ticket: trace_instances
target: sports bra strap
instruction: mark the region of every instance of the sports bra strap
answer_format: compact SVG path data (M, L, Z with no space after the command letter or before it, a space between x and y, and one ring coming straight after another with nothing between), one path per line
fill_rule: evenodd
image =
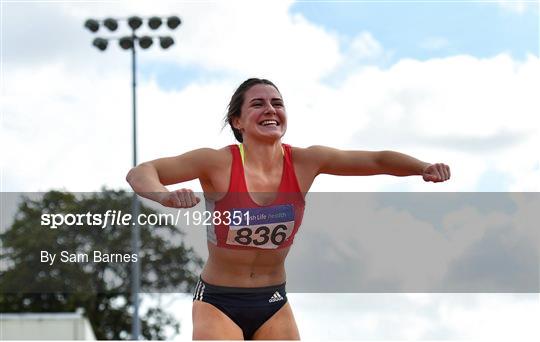
M240 156L241 154L242 165L246 164L245 163L245 154L244 150L243 145L241 142L239 145ZM282 146L281 144L282 155L283 157L284 153L283 144Z

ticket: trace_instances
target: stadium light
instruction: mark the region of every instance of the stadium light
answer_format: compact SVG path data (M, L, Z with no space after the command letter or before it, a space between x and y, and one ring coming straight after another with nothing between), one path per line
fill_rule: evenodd
M160 45L163 49L167 49L175 43L172 37L143 36L139 37L135 31L141 27L145 19L137 16L133 16L126 19L119 19L107 18L103 20L87 19L83 26L93 33L98 32L101 22L109 31L113 32L117 30L119 21L126 22L131 32L130 36L104 38L98 37L93 40L92 45L101 51L107 50L109 40L117 40L121 48L125 50L131 50L132 81L133 135L133 166L137 166L137 141L136 88L136 41L141 49L147 49L153 45L153 38L159 39ZM134 307L132 329L132 340L139 340L141 333L141 328L139 314L140 265L138 261L132 264L132 299ZM139 255L140 243L140 228L135 218L132 233L132 245L133 253ZM149 29L156 30L161 26L164 18L154 17L147 19ZM173 30L177 28L181 23L180 17L175 16L171 16L166 19L168 27ZM132 206L132 217L137 218L140 212L140 202L134 192Z

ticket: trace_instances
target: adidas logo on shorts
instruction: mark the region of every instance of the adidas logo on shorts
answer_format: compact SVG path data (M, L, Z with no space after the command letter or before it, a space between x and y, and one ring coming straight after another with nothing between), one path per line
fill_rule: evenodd
M284 299L277 290L268 301L270 303L276 302L281 300L285 300Z

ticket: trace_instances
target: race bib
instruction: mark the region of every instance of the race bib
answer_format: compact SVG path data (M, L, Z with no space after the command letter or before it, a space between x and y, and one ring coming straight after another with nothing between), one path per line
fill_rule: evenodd
M242 219L239 224L231 223L229 227L226 244L237 246L244 246L268 249L276 249L290 237L294 228L294 206L289 204L258 208L240 209L232 209L231 212L240 211Z

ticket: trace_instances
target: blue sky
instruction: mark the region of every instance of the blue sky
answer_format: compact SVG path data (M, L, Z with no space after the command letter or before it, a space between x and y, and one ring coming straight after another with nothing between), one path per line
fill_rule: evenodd
M335 2L329 1L297 1L289 9L289 15L301 15L311 22L338 36L340 41L340 48L344 51L353 38L363 32L368 32L389 52L382 58L367 61L371 64L386 68L404 58L426 60L465 54L479 58L489 58L506 52L516 60L524 60L529 54L540 55L539 40L538 2L524 2L525 8L521 10L505 8L495 1L488 2L470 1L408 1L367 1ZM191 65L180 65L176 63L157 63L150 60L140 66L143 77L156 79L164 89L180 89L194 81L225 78L231 76L217 70L211 70ZM325 79L332 85L332 76Z
M508 51L514 58L523 59L529 52L538 55L539 36L538 31L538 3L529 3L530 8L521 12L504 9L496 3L466 2L428 2L394 1L381 3L373 2L344 2L340 3L324 2L297 2L291 8L291 13L300 13L312 22L350 38L363 31L369 31L384 46L394 50L393 62L403 58L411 58L423 60L430 58L444 57L464 53L481 58L489 57ZM424 44L435 39L443 39L448 43L438 47L436 43L429 48Z

